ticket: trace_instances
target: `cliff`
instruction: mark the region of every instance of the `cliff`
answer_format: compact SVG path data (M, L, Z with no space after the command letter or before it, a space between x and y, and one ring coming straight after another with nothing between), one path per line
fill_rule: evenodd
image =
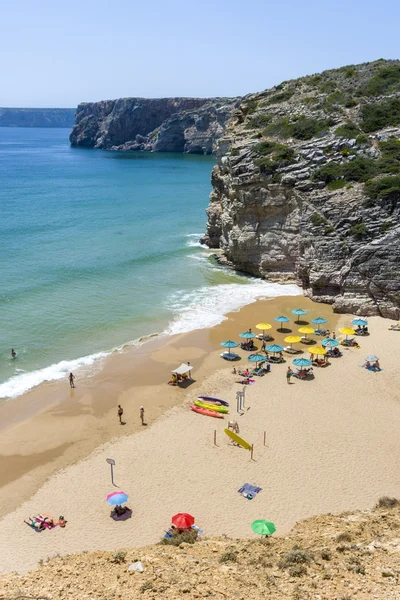
M160 545L114 552L81 553L69 556L56 556L25 576L12 575L0 577L0 596L9 600L32 598L68 600L130 598L167 598L171 600L206 598L273 600L299 599L304 600L344 600L352 598L381 600L396 599L400 576L399 562L400 544L400 512L398 503L391 508L388 499L382 499L382 506L370 511L354 511L335 515L323 515L298 523L289 536L243 540L235 540L228 537L200 539L193 544L181 543L177 546ZM129 565L138 560L142 562L144 573L128 571Z
M223 98L202 99L198 98L172 98L158 99L126 98L117 100L79 104L76 114L76 123L70 135L70 145L117 150L136 150L211 154L216 141L222 134L225 123L239 103L239 99Z
M217 145L218 162L212 173L213 190L209 207L207 231L203 241L213 248L220 248L228 264L240 270L272 280L297 282L314 301L332 303L335 311L399 318L400 290L399 200L400 195L400 61L380 60L372 63L346 67L282 83L276 87L244 98L228 123Z
M0 108L0 127L35 127L58 128L71 128L74 123L75 108Z

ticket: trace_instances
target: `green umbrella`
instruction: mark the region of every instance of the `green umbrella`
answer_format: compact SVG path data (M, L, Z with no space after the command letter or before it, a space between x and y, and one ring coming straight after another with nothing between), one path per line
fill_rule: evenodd
M276 530L276 528L274 524L265 520L255 520L251 525L251 527L254 532L263 536L268 536L273 534Z

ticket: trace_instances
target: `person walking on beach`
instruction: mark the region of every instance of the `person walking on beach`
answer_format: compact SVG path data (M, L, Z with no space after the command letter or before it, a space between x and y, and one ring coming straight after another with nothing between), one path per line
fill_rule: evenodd
M290 367L289 366L286 372L286 379L288 384L290 384L290 380L292 375L292 372Z
M75 377L71 371L69 375L69 380L70 386L71 388L75 388L74 382L75 378Z
M140 408L140 417L142 426L145 425L144 420L144 408L142 405Z
M118 404L118 415L120 423L121 425L122 423L123 409L120 404L119 406Z

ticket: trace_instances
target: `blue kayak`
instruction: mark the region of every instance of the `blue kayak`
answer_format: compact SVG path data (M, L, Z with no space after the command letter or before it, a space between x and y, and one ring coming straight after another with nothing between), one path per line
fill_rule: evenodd
M203 400L209 403L218 403L225 406L229 407L229 403L227 401L217 398L205 396L199 396L198 399Z

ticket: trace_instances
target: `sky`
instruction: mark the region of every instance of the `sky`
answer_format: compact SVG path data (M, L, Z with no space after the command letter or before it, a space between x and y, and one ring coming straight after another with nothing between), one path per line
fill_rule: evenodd
M286 80L332 68L384 58L400 58L400 2L393 0L284 0L196 0L67 0L0 0L0 107L75 107L79 102L126 97L156 97L189 96L197 97L236 96L263 90Z

